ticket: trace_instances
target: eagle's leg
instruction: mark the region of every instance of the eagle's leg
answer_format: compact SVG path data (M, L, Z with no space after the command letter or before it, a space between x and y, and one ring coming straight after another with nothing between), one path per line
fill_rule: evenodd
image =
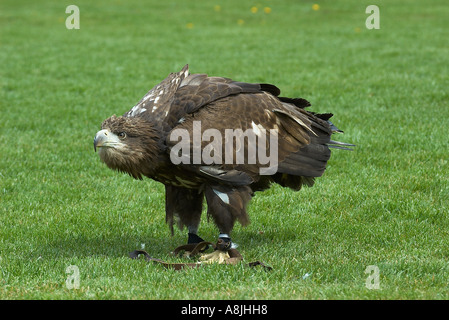
M202 238L197 235L198 225L194 226L189 226L188 229L189 230L188 235L188 244L192 244L199 243L204 241Z
M198 190L194 189L190 189L166 185L166 222L169 224L173 234L173 226L176 220L178 220L178 225L181 229L186 225L188 229L188 244L195 244L205 241L197 235L200 223L203 203L204 194Z
M213 253L202 256L201 260L207 262L230 263L230 253L234 253L238 250L235 250L236 245L232 241L230 235L234 225L235 221L239 221L242 225L246 225L249 221L246 211L246 206L251 197L251 189L245 186L241 187L234 187L215 185L217 186L205 186L205 195L208 206L208 215L212 217L220 232L216 246L216 249Z

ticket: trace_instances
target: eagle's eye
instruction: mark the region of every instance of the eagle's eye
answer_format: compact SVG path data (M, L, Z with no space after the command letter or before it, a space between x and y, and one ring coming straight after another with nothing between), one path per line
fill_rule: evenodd
M123 140L124 139L126 138L126 133L124 132L120 132L118 135L119 138Z

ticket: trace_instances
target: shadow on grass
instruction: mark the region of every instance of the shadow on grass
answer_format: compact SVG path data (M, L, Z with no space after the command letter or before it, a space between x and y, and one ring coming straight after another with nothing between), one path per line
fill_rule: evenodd
M138 249L143 249L156 256L160 256L168 254L177 246L176 242L182 240L178 237L145 237L145 238L129 236L109 236L111 237L98 236L90 237L81 235L76 237L56 240L43 245L37 254L42 255L50 255L56 257L67 258L76 257L81 258L86 257L105 256L113 258L128 257L129 253Z
M32 254L42 256L49 256L63 258L71 258L98 257L104 256L113 258L128 257L130 252L142 249L146 251L153 257L162 258L171 256L171 252L178 246L187 243L187 234L176 234L173 236L167 235L149 236L129 235L119 236L115 235L111 236L98 235L94 236L82 235L60 239L48 242ZM238 246L239 251L244 255L250 251L253 256L261 247L266 254L267 249L276 251L292 241L302 241L294 230L286 229L288 230L270 231L260 233L256 231L240 230L234 234L234 239ZM212 236L206 233L202 237L207 241L214 242L217 240L216 235Z

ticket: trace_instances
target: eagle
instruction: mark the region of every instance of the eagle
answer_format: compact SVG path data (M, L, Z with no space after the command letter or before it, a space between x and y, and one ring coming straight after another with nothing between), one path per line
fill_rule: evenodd
M104 120L94 139L94 148L101 160L111 169L128 174L135 179L150 178L165 185L165 208L166 220L173 236L173 225L188 229L187 243L198 243L203 240L198 233L204 201L207 203L207 216L213 220L218 229L218 240L223 244L222 248L232 248L236 245L231 239L231 233L236 221L245 227L250 221L246 207L256 191L263 191L274 183L296 190L313 185L315 178L322 176L331 154L330 147L345 149L354 145L331 140L332 133L343 132L329 121L331 113L320 114L304 110L311 105L306 99L282 97L279 88L272 84L239 82L229 78L209 76L205 74L190 74L188 64L178 72L171 73L161 82L155 86L134 106L121 116L114 115Z

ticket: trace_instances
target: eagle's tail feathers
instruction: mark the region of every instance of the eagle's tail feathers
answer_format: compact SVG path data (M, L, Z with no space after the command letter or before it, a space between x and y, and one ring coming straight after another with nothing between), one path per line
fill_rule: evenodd
M332 131L332 133L343 133L345 132L341 130L334 125L331 121L327 120L327 121L329 124Z
M333 148L345 150L348 150L353 151L353 149L347 147L354 147L357 145L342 142L338 141L330 140L328 144L327 143L328 147Z

